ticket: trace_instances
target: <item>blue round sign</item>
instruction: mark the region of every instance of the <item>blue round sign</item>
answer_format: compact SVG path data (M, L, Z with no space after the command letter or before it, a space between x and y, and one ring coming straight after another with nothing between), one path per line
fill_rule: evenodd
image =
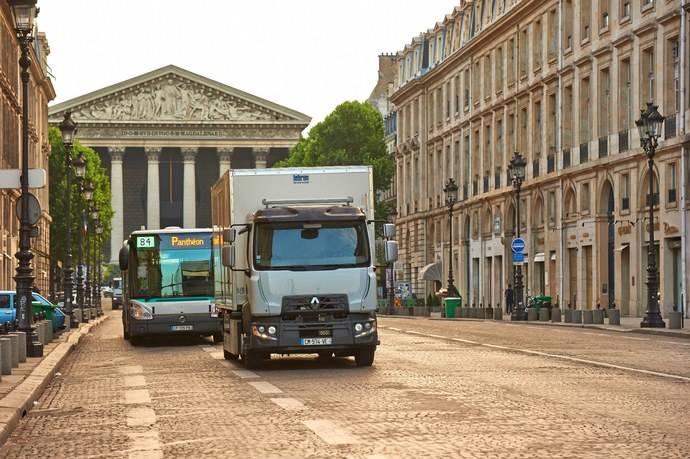
M518 253L522 253L524 250L526 246L524 239L520 238L516 238L512 240L511 245L513 252Z

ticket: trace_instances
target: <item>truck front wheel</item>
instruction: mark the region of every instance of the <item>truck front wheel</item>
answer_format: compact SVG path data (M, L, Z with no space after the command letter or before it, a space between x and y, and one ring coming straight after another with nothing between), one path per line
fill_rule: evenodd
M239 357L239 355L235 354L232 353L224 349L223 351L224 359L227 360L237 360Z
M368 367L373 365L375 354L375 347L371 347L369 348L361 349L355 353L355 361L357 366L364 367Z

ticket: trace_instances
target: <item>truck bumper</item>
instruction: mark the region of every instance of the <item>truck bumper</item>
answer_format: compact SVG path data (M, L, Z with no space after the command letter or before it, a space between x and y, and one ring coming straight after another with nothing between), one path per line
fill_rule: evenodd
M180 324L179 315L158 315L150 320L137 320L133 318L129 317L130 332L130 336L175 335L210 335L222 332L221 323L217 317L211 317L207 314L185 314L185 322ZM191 326L191 330L179 329L172 328L182 326Z
M337 353L341 351L344 356L359 349L375 347L378 343L378 337L375 317L364 314L362 315L352 315L346 319L324 322L305 323L298 321L288 321L278 317L256 318L252 325L252 329L246 334L249 338L250 348L255 351L280 354L308 354L331 351ZM330 344L308 344L315 339L330 339ZM276 332L273 336L267 331L270 326L276 327ZM362 331L355 331L356 324L362 325ZM259 327L264 327L264 333L257 332ZM365 328L366 323L370 324L371 328Z

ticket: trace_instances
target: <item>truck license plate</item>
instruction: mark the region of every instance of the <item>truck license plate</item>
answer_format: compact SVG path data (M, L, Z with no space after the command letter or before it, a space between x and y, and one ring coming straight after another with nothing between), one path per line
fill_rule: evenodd
M330 345L332 344L332 340L331 336L326 338L301 338L301 345L309 346L310 345Z
M171 326L172 331L189 331L193 330L193 325L175 325Z

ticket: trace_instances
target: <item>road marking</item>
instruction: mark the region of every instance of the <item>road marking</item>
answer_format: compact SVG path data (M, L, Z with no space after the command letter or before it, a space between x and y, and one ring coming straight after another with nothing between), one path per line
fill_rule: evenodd
M213 352L217 350L215 346L211 346L204 345L200 346L202 350L203 350L207 352Z
M476 345L485 347L524 353L534 355L553 358L591 365L607 368L638 373L690 382L690 377L653 371L613 364L592 360L578 358L559 354L555 354L532 350L477 342L458 338L444 337L437 335L427 334L415 331L405 331L405 333L417 335L431 338L436 337L447 340ZM643 340L649 340L644 338L637 338L621 337L623 338Z
M331 421L322 419L310 420L302 421L304 425L308 427L311 430L325 442L331 445L353 444L359 442L355 437L346 430L339 427Z
M243 379L259 378L259 375L251 371L247 370L234 370L233 373L240 378Z
M280 389L270 383L263 381L258 381L256 382L249 382L248 384L254 387L258 391L263 394L274 394L283 393Z
M674 341L661 340L663 341L659 341L663 343L678 345L689 346L690 346L690 343Z
M639 338L635 337L621 336L620 338L624 339L640 341L649 341L649 338Z
M127 418L127 425L130 427L136 427L151 426L155 424L157 420L154 410L148 407L135 407L128 409L126 414Z
M126 376L122 379L124 380L124 385L127 387L134 387L145 386L146 384L146 380L145 376L141 375L135 375L131 376Z
M217 351L219 352L209 352L208 354L213 358L217 360L223 360L224 358L224 353L221 351Z
M143 373L143 367L139 365L130 365L128 366L123 366L118 368L119 373L124 375L139 374Z
M387 328L394 331L402 331L401 329L393 327L385 327Z
M297 411L301 410L305 408L304 404L300 401L293 398L289 398L271 398L270 400L277 405L284 409L288 411Z
M151 403L150 395L148 389L131 389L124 392L125 398L124 404L142 404Z
M129 433L127 434L132 444L128 455L129 459L155 459L163 457L163 452L161 449L161 444L159 438L159 432L153 429L152 431L136 433Z

